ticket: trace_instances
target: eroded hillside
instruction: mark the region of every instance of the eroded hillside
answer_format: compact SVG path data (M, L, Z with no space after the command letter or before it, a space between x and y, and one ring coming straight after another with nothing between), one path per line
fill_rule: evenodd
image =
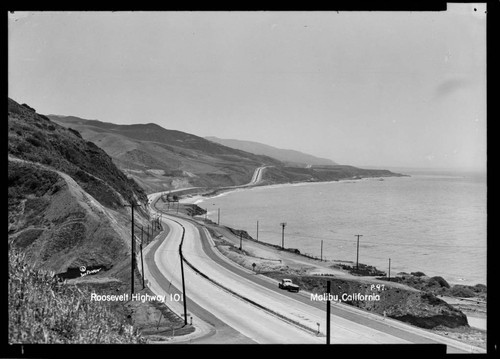
M94 144L83 139L77 131L67 129L51 121L27 105L20 105L9 98L8 106L8 186L9 226L8 230L9 244L24 251L32 263L58 273L82 265L109 268L130 253L130 242L124 239L130 238L130 208L124 206L131 202L145 203L148 199L143 190L116 167L109 156ZM139 207L135 215L137 223L147 225L150 216Z

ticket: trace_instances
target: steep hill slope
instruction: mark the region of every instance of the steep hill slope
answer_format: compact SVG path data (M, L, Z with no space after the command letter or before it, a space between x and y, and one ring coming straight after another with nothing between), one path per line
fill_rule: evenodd
M308 154L293 150L286 149L282 149L256 142L231 139L223 139L211 136L205 138L213 142L218 143L233 148L260 155L263 155L275 158L287 164L298 165L337 165L334 161L327 159L316 157Z
M221 145L197 136L179 131L165 129L155 124L118 125L94 120L87 120L76 117L49 115L52 120L66 127L78 130L86 140L92 141L107 152L113 159L117 166L138 182L148 192L153 192L183 187L199 186L204 187L213 187L239 185L249 182L256 168L263 165L282 166L281 162L272 158L253 154Z
M92 143L81 138L77 131L65 129L26 105L20 105L9 98L8 103L8 196L9 217L8 234L9 245L23 249L30 261L36 265L59 273L80 266L109 268L130 253L130 243L124 239L130 237L130 209L123 206L131 201L144 203L148 199L143 190L133 181L127 178L113 163L111 158L102 150ZM146 224L150 216L139 208L136 215L136 222Z

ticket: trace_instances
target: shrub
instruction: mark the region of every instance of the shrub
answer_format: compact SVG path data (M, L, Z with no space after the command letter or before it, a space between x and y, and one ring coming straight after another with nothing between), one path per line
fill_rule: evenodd
M450 288L450 286L447 281L443 278L439 276L435 276L435 277L430 278L429 283L428 281L429 286L436 286Z
M455 285L451 288L450 293L451 295L457 297L467 298L474 297L475 295L474 291L471 289L465 286L459 285Z
M76 130L72 128L68 128L68 130L76 136L80 138L82 138L81 134Z
M31 111L36 112L36 110L28 105L24 103L23 102L22 106L30 110Z
M34 146L37 147L43 147L43 144L39 140L34 137L29 137L25 140Z
M9 101L8 104L8 112L10 112L16 114L21 114L21 111L19 106L13 102Z
M474 290L477 292L485 292L486 294L487 290L487 286L483 284L477 284L474 286Z
M47 116L41 114L37 114L38 117L46 121L52 122L51 121L48 117L45 117Z
M418 277L426 276L425 273L418 271L416 272L411 272L411 275Z
M52 273L36 269L28 263L25 257L21 252L11 249L9 253L8 311L9 319L8 325L9 343L67 343L90 344L127 343L143 343L144 341L118 314L111 309L110 303L90 301L90 290L62 284Z

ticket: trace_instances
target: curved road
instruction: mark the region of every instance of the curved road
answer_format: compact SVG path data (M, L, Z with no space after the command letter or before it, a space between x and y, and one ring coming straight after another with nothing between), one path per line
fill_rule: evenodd
M197 329L195 343L325 343L325 303L311 301L308 296L278 290L275 282L232 264L217 251L207 231L194 221L186 218L176 217L163 213L164 223L171 228L166 238L156 241L147 248L145 254L145 275L153 292L168 296L178 294L181 287L179 247L184 232L183 253L185 260L202 273L223 287L215 285L199 274L185 263L184 268L188 309L193 318L193 322ZM331 302L331 343L368 343L372 344L405 343L446 343L448 352L469 352L475 348L393 320L383 320L378 316ZM174 300L166 303L177 313L183 313L182 303ZM261 179L262 166L254 175L251 184ZM150 195L153 204L160 194ZM320 334L316 335L317 323L320 323ZM257 303L263 307L254 306L249 302Z
M224 343L244 342L267 343L322 343L324 340L308 332L287 323L254 306L243 301L232 294L212 284L185 264L184 271L189 314L193 315L193 321L195 325L201 324L199 330L207 336L217 334L216 342L225 337ZM157 294L166 295L168 299L172 293L174 301L167 300L167 304L176 312L182 313L182 302L175 302L175 293L179 293L178 288L182 288L179 246L182 236L183 226L186 230L185 241L186 246L191 246L194 227L179 219L165 218L164 222L171 229L162 243L157 240L155 248L151 247L145 254L145 275L151 290ZM193 259L194 252L184 248L183 253L186 258ZM157 268L152 267L152 258ZM225 331L224 335L220 334L221 329ZM211 324L208 328L203 322ZM229 332L230 338L226 338Z

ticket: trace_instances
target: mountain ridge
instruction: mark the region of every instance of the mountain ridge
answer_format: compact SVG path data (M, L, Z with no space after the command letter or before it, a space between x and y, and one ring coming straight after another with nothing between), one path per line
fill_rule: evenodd
M149 193L165 191L189 187L200 187L212 190L223 187L232 187L249 183L256 168L266 166L267 168L259 185L282 183L330 181L368 177L398 176L400 175L386 170L363 169L352 166L335 164L331 159L325 161L306 154L301 154L306 162L314 162L319 160L319 164L290 162L286 163L270 156L251 153L214 142L202 137L175 130L166 129L156 124L117 125L96 120L87 120L72 116L49 115L50 118L63 126L78 130L84 138L100 147L110 155L117 166ZM295 155L299 151L289 150Z
M117 125L95 120L87 120L75 117L48 115L51 119L63 126L78 130L86 140L93 142L98 146L102 148L112 157L115 164L131 178L135 180L149 193L185 187L212 187L242 185L249 182L255 169L263 165L283 165L279 160L265 156L256 155L215 143L198 136L175 130L166 129L156 124Z
M289 149L283 149L253 141L233 139L224 139L213 136L207 136L206 139L226 146L261 155L265 155L274 158L287 164L294 165L337 165L337 163L329 159L322 158L295 150Z

